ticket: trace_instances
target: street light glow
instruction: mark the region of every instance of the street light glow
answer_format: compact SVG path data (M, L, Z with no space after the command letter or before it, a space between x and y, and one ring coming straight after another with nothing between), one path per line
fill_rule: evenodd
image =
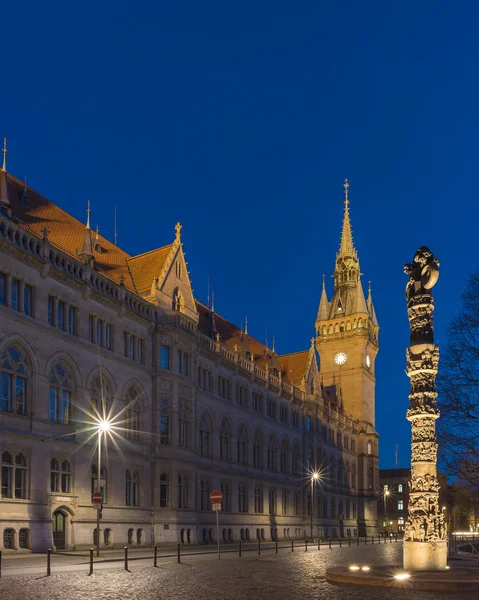
M314 480L318 480L320 477L319 473L317 472L313 472L312 477Z
M404 580L410 578L410 574L408 573L400 573L402 574L398 574L394 575L394 578L398 580Z
M111 425L110 421L106 420L102 420L98 422L97 428L101 433L105 433L110 431L111 427Z

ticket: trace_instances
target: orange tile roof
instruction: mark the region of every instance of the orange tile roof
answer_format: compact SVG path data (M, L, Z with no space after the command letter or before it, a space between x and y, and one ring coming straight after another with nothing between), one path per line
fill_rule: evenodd
M309 350L308 350L278 356L279 363L281 364L282 370L289 380L296 382L300 382L304 375L307 367L309 356Z
M171 244L161 248L147 252L143 254L127 259L127 263L139 294L149 293L151 289L152 283L154 278L159 276L162 267L173 245Z
M9 173L9 191L13 217L18 220L21 227L41 238L46 226L49 240L52 245L74 258L78 259L77 251L82 247L85 231L85 225L51 202L27 186L28 206L19 202L25 185ZM142 293L150 288L154 276L152 273L155 267L162 264L162 257L170 246L164 247L136 257L132 257L127 253L101 235L99 235L99 241L103 252L93 251L95 261L94 266L95 270L119 284L122 277L126 288L135 293ZM96 233L92 230L92 240L95 241Z
M278 369L280 369L284 377L291 381L301 381L306 368L309 354L309 350L290 354L276 356ZM220 342L233 350L236 345L239 351L243 350L245 337L240 328L234 325L216 313L214 315L216 331L220 334ZM271 355L271 349L267 349L265 345L248 335L248 346L249 350L254 356L255 361L261 366L271 365L271 360L267 357ZM199 315L199 328L201 332L210 337L211 335L211 328L210 311L207 306L196 300L196 304Z

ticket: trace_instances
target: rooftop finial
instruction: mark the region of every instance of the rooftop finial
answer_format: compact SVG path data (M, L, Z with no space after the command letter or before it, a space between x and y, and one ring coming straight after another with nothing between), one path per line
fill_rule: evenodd
M4 140L3 151L3 160L2 171L5 172L6 172L6 164L7 146L7 139L5 136Z
M272 352L275 353L275 336L273 336L272 341Z
M88 199L87 206L87 218L86 229L90 229L90 202Z
M371 281L368 281L368 292L370 296L371 294Z
M99 240L99 227L97 224L96 231L96 242L100 241Z
M244 331L245 335L248 335L248 318L246 315L245 320L245 329Z
M325 290L325 275L323 272L322 277L322 289Z
M345 182L343 185L343 186L345 190L345 202L344 200L345 205L345 209L348 210L349 204L348 191L349 187L348 178L345 178Z
M181 237L181 231L182 227L180 223L178 221L175 227L176 236L176 240L177 238L179 240Z
M211 310L214 314L215 309L214 306L214 291L212 291L211 302Z

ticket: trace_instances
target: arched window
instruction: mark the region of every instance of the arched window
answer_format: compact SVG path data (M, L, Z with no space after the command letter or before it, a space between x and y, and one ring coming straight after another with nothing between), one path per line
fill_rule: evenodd
M206 457L210 456L211 452L210 443L212 426L211 425L211 421L207 412L205 411L202 415L200 421L199 433L200 435L200 451L201 455Z
M61 462L61 493L71 493L71 471L70 464L67 460Z
M139 440L140 424L140 406L139 397L141 393L137 388L131 387L127 393L125 401L125 429L126 427L125 437L130 440Z
M125 500L127 506L139 506L140 479L138 472L136 470L131 476L131 473L128 469L126 472L126 489Z
M60 467L58 461L54 457L51 461L51 483L50 487L52 492L60 492Z
M229 486L227 482L221 481L221 491L223 495L222 505L221 507L222 511L229 511L230 509L230 501Z
M263 440L261 432L257 431L255 434L253 442L253 465L257 468L262 468L263 460L262 456L263 452Z
M347 460L345 464L344 479L344 485L348 487L349 487L350 483L350 466L348 461Z
M14 479L15 493L14 497L18 499L24 499L27 497L26 492L26 486L27 464L24 455L20 453L15 456Z
M239 430L237 444L237 459L239 464L246 465L248 462L248 451L247 453L248 445L248 437L246 429L244 425L242 425Z
M131 506L132 502L132 478L131 473L128 469L126 472L126 481L125 498L125 502L127 506Z
M351 474L351 487L354 491L356 488L356 468L355 463L352 463Z
M292 470L294 475L299 475L300 473L300 451L299 447L297 443L296 442L294 446L293 453Z
M220 429L220 460L229 461L231 460L231 435L230 428L228 420L225 417L222 421Z
M5 451L2 454L2 477L1 481L2 489L2 498L12 498L13 464L13 457L9 452Z
M188 508L188 480L187 476L178 475L178 508L182 508L184 509Z
M160 444L166 445L170 444L170 399L166 397L162 397L160 401Z
M179 288L176 288L173 293L172 302L172 309L179 312L184 312L184 303L183 296Z
M188 448L188 412L186 406L181 406L178 415L178 436L179 446L184 448Z
M275 437L271 435L269 439L268 445L267 458L267 466L269 470L274 471L276 470L276 442Z
M201 479L200 484L200 504L201 510L210 510L211 506L209 497L210 495L210 485L208 480Z
M371 440L368 440L367 445L367 453L368 455L372 455L373 451L373 445Z
M342 459L338 459L337 472L337 480L338 486L342 486L343 485L343 481L344 467Z
M160 477L160 507L169 507L169 478L166 473L162 473Z
M128 544L133 544L134 529L133 528L129 528L131 529L128 529L128 536L127 538Z
M331 486L335 486L335 474L336 476L335 469L335 461L334 456L330 456L329 475L329 482Z
M52 423L68 424L70 415L70 410L71 398L73 387L72 379L69 371L63 363L57 363L52 368L50 376L49 401L49 418Z
M289 447L288 442L285 438L282 443L281 449L280 460L280 469L281 473L287 473L288 469L288 461Z
M29 371L26 358L20 349L16 345L11 345L3 353L0 365L0 409L6 412L11 412L18 415L27 415L27 378L29 375Z
M92 384L90 404L92 415L97 419L106 419L109 415L113 396L110 384L106 378L102 375L97 375Z

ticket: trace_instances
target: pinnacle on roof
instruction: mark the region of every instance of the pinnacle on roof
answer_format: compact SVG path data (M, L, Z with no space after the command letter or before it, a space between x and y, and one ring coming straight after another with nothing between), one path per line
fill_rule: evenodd
M348 195L349 185L347 177L343 186L345 190L344 210L342 230L339 254L340 256L357 257L357 253L353 243L352 231L349 210L349 199Z
M87 222L85 228L83 243L81 249L77 253L80 258L86 263L91 264L94 258L93 251L93 247L91 230L90 225L90 201L88 201L87 208Z
M356 290L357 295L356 298L356 304L355 311L353 312L360 313L369 313L364 294L363 288L360 280L358 283Z
M330 307L325 287L325 275L323 274L322 292L321 294L319 307L317 315L317 321L323 320L327 320L329 317L329 313Z
M367 306L370 317L374 324L374 325L378 326L378 323L376 315L372 298L371 286L371 282L369 280L368 285L368 291Z
M3 216L10 217L11 215L11 205L9 197L9 192L8 177L6 167L7 143L6 138L4 138L3 155L3 163L2 168L0 174L0 211Z

